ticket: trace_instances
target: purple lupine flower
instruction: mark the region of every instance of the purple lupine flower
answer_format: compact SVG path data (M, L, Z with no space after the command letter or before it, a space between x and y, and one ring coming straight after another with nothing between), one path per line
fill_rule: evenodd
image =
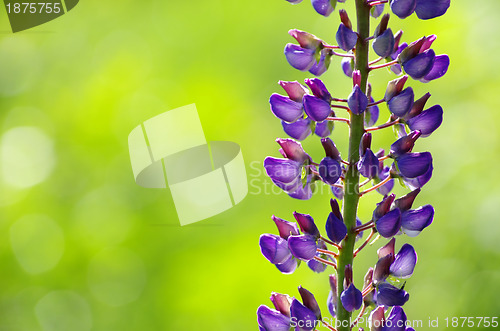
M421 136L421 132L419 131L411 131L410 134L399 139L391 145L390 156L396 158L403 155L404 154L411 152L417 139Z
M335 122L326 120L322 122L316 122L315 130L314 133L318 136L322 138L326 138L326 137L330 136L334 128L334 123Z
M340 153L335 144L329 137L321 139L322 148L323 147L324 148L326 156L340 162L342 159Z
M354 68L353 60L352 58L344 57L341 62L341 66L342 70L347 77L352 78L352 76Z
M414 93L412 88L408 87L402 91L391 98L387 103L389 110L398 117L402 117L406 115L411 109L413 105L414 101Z
M327 102L331 102L332 98L330 93L324 84L320 79L316 78L311 78L313 79L305 79L306 84L310 89L314 96L315 96L326 101Z
M331 108L330 103L322 99L312 95L306 95L303 99L304 110L311 120L321 122L325 120L332 112Z
M259 243L262 253L267 260L274 264L279 264L285 262L290 256L290 252L287 241L279 236L271 234L264 234L260 236Z
M337 200L331 199L332 212L328 216L325 227L328 238L334 242L338 244L344 239L347 234L347 228L343 221L343 218L340 212L340 209Z
M300 46L304 48L317 50L318 49L322 46L323 42L323 41L312 34L301 30L296 29L292 29L288 31L289 35L293 37L298 42Z
M400 156L395 159L399 172L403 177L410 178L416 178L420 176L425 174L432 166L432 155L428 152L422 152L420 153L408 153Z
M316 63L315 54L315 50L311 49L304 48L294 44L289 43L285 46L284 53L289 64L296 69L303 71L307 71Z
M297 326L296 330L303 331L313 331L316 327L316 323L317 319L315 313L297 300L298 299L293 299L291 306L291 325L296 324Z
M309 291L301 286L300 285L298 289L304 306L313 311L315 315L318 320L321 320L321 311L317 302L313 294Z
M363 302L363 299L361 291L356 288L352 282L347 288L347 289L342 292L340 298L343 306L345 310L351 312L360 308Z
M358 85L356 84L353 89L351 93L348 97L348 105L351 110L353 113L358 115L364 112L366 109L368 105L368 99L367 97Z
M450 6L450 0L417 0L417 3L415 11L418 17L423 20L431 19L437 17L444 15Z
M373 105L375 106L368 107L367 111L365 113L365 126L370 127L374 125L378 121L379 115L379 109L378 105ZM375 100L370 95L369 102L374 104Z
M394 179L390 179L387 183L378 188L377 191L378 192L384 196L390 193L392 190L394 186ZM384 180L389 176L391 176L389 167L383 167L379 172L378 179L375 179L375 183L377 184Z
M399 209L395 208L381 217L376 221L376 228L380 235L385 238L390 238L397 234L401 227L401 213Z
M320 237L320 233L315 223L313 218L308 214L303 214L295 212L293 214L298 223L301 230L304 234L307 234L317 239Z
M422 133L422 137L427 137L433 132L442 124L443 118L443 110L441 106L437 105L432 107L425 110L418 115L411 118L406 122L411 130L418 130Z
M390 274L398 278L409 278L413 273L415 266L417 262L417 255L414 248L408 244L404 244L400 250L396 255L393 262L390 266Z
M271 309L264 305L258 307L257 313L259 329L261 331L290 331L290 318L280 313L279 311Z
M395 15L402 19L403 19L411 15L415 10L417 4L417 0L391 0L390 5L391 9Z
M356 45L358 37L357 33L353 31L353 30L342 23L341 23L336 34L336 40L340 48L345 51L349 51L353 49Z
M312 67L309 70L310 73L316 76L320 76L327 71L330 65L332 54L331 55L331 50L325 48L320 51L320 57L319 61L314 63Z
M430 205L426 205L413 210L408 210L403 213L401 219L401 226L404 233L411 237L417 236L420 232L431 224L432 224L434 216L434 208Z
M391 29L389 28L375 38L375 39L372 46L376 54L380 56L385 58L390 56L393 52L395 43L394 35Z
M421 82L426 83L439 78L445 75L448 69L450 64L450 60L448 56L449 55L443 54L442 55L438 55L435 57L433 66L431 70L424 77L420 79Z
M281 273L286 274L291 274L295 271L298 266L298 265L297 261L295 257L291 255L287 260L282 263L276 264L275 265L276 267Z
M400 306L394 306L391 310L387 319L384 326L383 325L382 331L405 331L406 327L407 317L403 310Z
M313 236L307 234L291 236L288 239L288 247L290 251L293 256L300 260L307 261L312 260L315 256L317 251L317 247L316 240Z
M286 97L275 93L270 96L269 102L271 106L271 110L275 116L284 121L289 122L294 122L302 116L303 112L303 107L302 102L298 102Z
M383 3L378 5L372 6L370 13L373 18L377 18L383 13L385 8L385 3L384 5Z
M358 170L362 176L363 175L366 178L373 178L377 176L378 176L380 168L379 167L379 160L371 150L372 149L366 149L366 150L358 164Z
M420 192L421 190L422 189L418 188L414 190L394 201L394 203L395 207L399 208L402 212L404 212L411 209L413 204L413 203Z
M392 254L388 254L388 255L381 257L377 262L374 269L373 278L375 284L377 284L385 280L390 274L390 267L392 263L394 260L394 255Z
M290 99L297 102L302 102L302 99L305 94L308 94L308 91L306 87L298 82L299 81L281 81L281 80L278 82L283 89L284 89Z
M332 6L332 1L328 0L311 0L312 5L316 12L323 16L328 17L334 10L335 9L333 5Z
M411 43L410 45L403 50L399 56L399 60L403 67L406 73L414 79L420 80L426 82L442 77L447 71L449 64L449 57L446 55L440 55L436 56L434 51L430 47L436 39L435 34L427 37L423 37L416 41Z
M403 306L409 299L409 294L402 288L398 288L388 283L382 283L377 286L377 294L376 292L377 300L377 304L387 306Z
M434 61L436 56L434 50L429 49L404 62L403 67L406 73L414 79L421 79L425 77L433 69Z
M298 187L298 189L293 192L288 193L290 197L300 200L307 200L311 198L312 196L312 191L311 184L313 176L314 175L307 175L305 179L305 184Z
M413 190L419 188L423 187L426 183L428 183L432 176L433 170L432 164L427 171L427 172L422 175L415 178L410 178L402 177L403 180L408 187Z
M270 299L273 304L274 305L276 310L277 310L282 314L288 317L290 317L290 306L292 301L291 297L285 294L275 293L277 292L272 292Z
M286 121L282 121L283 131L288 135L293 138L301 141L308 137L312 133L311 126L311 120L302 118L292 123L287 123Z
M320 176L323 181L333 186L339 179L342 173L342 169L339 162L329 157L324 157L320 163L318 170Z
M395 197L395 194L391 194L389 195L384 197L380 203L377 203L377 206L374 211L372 217L374 221L376 221L380 218L386 214L391 210L391 206L394 201Z
M291 235L297 235L299 234L299 230L296 223L290 222L283 219L279 218L274 215L273 214L272 219L275 223L278 229L281 238L285 239L286 240Z
M336 317L337 297L337 279L336 275L330 275L329 277L330 291L327 300L327 306L332 317Z

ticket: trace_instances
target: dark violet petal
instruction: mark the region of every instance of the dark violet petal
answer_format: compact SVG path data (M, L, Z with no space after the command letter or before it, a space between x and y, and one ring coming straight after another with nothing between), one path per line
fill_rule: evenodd
M333 121L325 121L321 122L317 122L315 128L315 134L320 137L325 138L331 135L332 132L334 127Z
M430 72L433 67L434 62L435 58L434 50L430 49L403 63L403 67L406 73L414 79L420 79L426 76Z
M394 261L390 267L390 274L398 278L408 278L412 275L417 262L417 255L414 248L408 244L404 244L400 250L397 254Z
M395 142L391 145L390 154L393 157L398 157L404 154L411 152L417 139L422 135L419 131L412 131L411 133L406 136L400 138Z
M311 0L312 5L316 12L326 17L327 17L333 12L334 8L332 5L330 0Z
M271 157L267 157L264 161L264 167L269 177L273 180L283 183L293 183L298 177L300 180L301 170L301 163L299 162L287 159L280 159Z
M415 10L418 17L423 20L431 19L437 17L444 15L450 6L450 0L417 0L416 8Z
M378 260L375 266L373 275L373 279L375 283L378 283L385 280L390 274L390 268L391 264L394 260L394 256L391 254L387 255L386 255Z
M351 312L360 308L362 304L363 300L361 291L360 291L351 283L347 289L343 291L340 297L342 304L342 305L347 311Z
M336 317L336 304L335 299L336 301L336 295L334 295L332 291L330 291L327 300L327 307L332 317Z
M310 260L306 262L309 268L313 271L317 273L321 273L325 271L327 267L326 265L313 259ZM319 254L318 255L319 257Z
M290 318L281 314L281 313L268 307L264 305L260 305L257 311L258 323L261 330L270 331L289 331L290 327Z
M292 274L296 269L298 265L297 260L291 255L287 260L282 263L278 264L275 265L280 272L284 274Z
M370 13L373 18L378 18L384 11L385 4L381 4L373 6Z
M361 174L362 175L367 178L372 178L378 176L379 170L379 161L378 159L370 149L366 149L365 153L361 159L358 164L358 169Z
M304 106L304 110L311 120L318 122L324 121L331 113L331 108L329 103L317 97L310 95L306 95L303 99Z
M420 79L420 81L426 83L433 80L437 79L445 75L448 69L450 62L448 55L439 55L434 58L436 59L435 60L433 66L431 70L424 78Z
M340 163L335 160L329 157L324 157L320 163L318 170L320 176L322 180L331 185L336 184L342 174L342 169Z
M301 84L297 81L279 81L280 86L284 89L290 99L296 102L297 102L301 103L302 101L303 96L308 93L308 91L306 87Z
M382 331L405 331L407 319L406 315L403 310L400 306L396 306L394 307L393 307L387 319L383 328L382 327Z
M329 50L325 48L321 51L320 58L319 62L314 61L316 62L314 64L309 70L310 73L316 76L320 76L325 72L328 70L331 60L331 56L332 56Z
M428 171L424 174L415 178L403 178L404 181L412 190L423 187L430 180L432 176L433 171L433 167L431 166Z
M280 237L276 235L270 234L264 234L260 236L259 244L261 251L265 258L269 260L272 264L277 264L285 262L290 256L290 251L288 247L287 241Z
M378 188L377 191L378 192L384 196L388 195L392 190L394 186L394 179L390 179L387 183ZM381 182L382 181L386 179L390 174L390 169L389 167L385 167L379 174L379 178Z
M370 127L375 125L378 120L379 116L379 109L378 105L373 106L369 107L365 113L365 126ZM372 96L371 98L370 96L370 103L374 103L375 101Z
M394 36L392 31L389 27L389 29L385 30L382 34L375 38L374 42L373 43L373 48L376 54L384 58L388 57L393 53L395 42Z
M408 87L400 93L389 100L387 104L390 111L398 117L402 117L406 115L411 109L413 105L414 101L414 93L412 88Z
M291 235L299 235L299 230L296 223L290 222L283 219L277 217L273 215L272 219L275 223L278 229L281 238L286 239Z
M395 194L390 194L392 195L385 196L381 202L376 204L378 205L377 206L374 211L372 217L375 222L377 220L390 211L392 204L395 198Z
M338 150L334 142L329 138L323 138L325 139L321 139L321 143L325 152L326 156L327 156L340 162L341 160L340 152Z
M395 15L402 19L403 19L409 16L415 11L416 5L416 0L391 0L390 5L391 9Z
M340 220L333 212L331 213L330 213L326 222L326 227L325 225L327 235L329 239L338 244L339 243L344 239L347 234L347 230L346 226L342 220Z
M355 85L351 93L348 97L348 105L351 110L353 113L358 115L364 112L366 109L368 105L368 99L366 95L365 95L358 85Z
M297 45L288 43L286 46L284 52L287 60L290 65L296 69L303 71L309 70L316 62L314 55L315 54L315 50L303 48Z
M302 103L296 102L287 97L277 94L272 94L269 101L270 102L271 110L275 116L282 120L289 122L293 122L302 116L303 112L303 108Z
M407 211L402 214L402 228L404 233L411 237L417 236L421 231L427 227L433 222L434 214L434 208L430 205L426 205L416 209Z
M442 124L443 118L443 108L439 105L435 105L416 116L408 120L407 123L411 130L417 130L421 131L423 137L427 137L433 132Z
M401 210L401 212L404 212L412 208L413 203L418 194L420 193L421 189L417 188L404 196L394 201L395 206Z
M422 175L426 173L432 165L432 155L428 152L424 152L422 153L408 153L396 158L397 165L400 172L402 176L409 178L415 178Z
M312 293L301 286L300 285L298 289L302 299L303 305L309 309L314 312L318 320L322 319L321 318L321 312L318 304L313 294Z
M282 294L274 292L271 295L270 299L274 306L276 310L277 310L282 314L288 317L290 317L290 307L292 299L291 297L285 294Z
M392 238L387 244L377 250L377 254L379 258L381 258L387 255L392 254L394 257L395 253L395 243L396 239L394 238Z
M315 237L305 234L307 235L291 236L288 239L288 246L292 254L297 258L301 260L307 261L314 258L316 254L316 241Z
M409 294L405 291L387 283L383 283L378 285L377 294L377 305L394 306L403 306L409 299Z
M300 119L292 123L288 123L284 121L282 121L282 125L284 132L288 135L293 138L301 141L308 137L312 133L311 126L311 121L307 118L305 119Z
M331 186L332 193L337 199L342 200L344 196L344 191L342 188Z
M300 186L302 185L301 179L302 178L298 177L296 179L291 182L287 183L285 183L275 180L271 178L274 184L284 191L288 193L297 191Z
M320 234L318 229L315 223L313 218L308 214L303 214L295 212L293 214L298 223L301 230L304 234L308 234L316 238L319 238Z
M347 77L351 78L353 73L353 66L352 59L347 57L346 57L342 59L341 63L341 67L344 73Z
M312 158L305 152L301 144L293 139L283 138L279 138L275 141L280 145L282 154L284 156L288 159L302 163L304 163Z
M312 190L310 185L309 183L304 186L300 185L298 189L292 192L288 193L290 197L301 200L307 200L311 198L312 196Z
M316 78L311 78L313 79L305 79L305 82L310 89L314 96L315 96L326 101L326 102L330 102L332 99L331 95L324 84L320 79Z
M400 210L396 208L383 216L376 221L376 228L379 233L382 237L388 238L392 237L398 233L401 227L401 214Z
M347 27L342 23L343 24L340 24L339 28L336 34L336 38L338 45L342 50L347 51L353 49L356 45L358 37L356 33L351 29Z

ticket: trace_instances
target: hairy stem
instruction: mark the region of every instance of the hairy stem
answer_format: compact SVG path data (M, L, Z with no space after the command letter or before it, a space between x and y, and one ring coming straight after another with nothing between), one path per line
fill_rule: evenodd
M341 244L337 266L338 274L337 291L338 299L337 309L338 331L349 331L351 323L351 313L345 310L341 303L340 296L343 291L344 275L345 266L353 263L353 257L356 234L355 232L357 211L359 199L359 174L356 164L359 160L359 147L362 136L364 132L364 114L358 115L351 113L350 118L349 156L348 160L349 164L345 180L345 193L343 207L343 218L348 230L347 236ZM369 43L367 40L370 35L370 7L365 0L356 0L357 31L359 36L356 47L355 69L360 71L361 75L361 83L360 87L366 94L369 69L369 61L368 57L369 49Z

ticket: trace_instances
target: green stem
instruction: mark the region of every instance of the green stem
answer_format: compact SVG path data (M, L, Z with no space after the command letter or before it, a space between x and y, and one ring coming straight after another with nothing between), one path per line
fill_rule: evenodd
M356 164L359 160L359 147L362 136L364 133L364 114L358 115L351 113L350 118L349 156L348 160L349 164L345 179L345 193L343 207L343 218L348 230L347 236L341 244L337 265L338 274L337 291L338 296L337 313L337 319L338 331L349 331L351 322L351 313L344 309L340 300L340 296L343 290L344 276L344 270L346 265L353 265L353 257L356 234L353 229L356 227L356 220L359 197L359 174ZM368 57L369 49L369 43L367 40L370 35L370 7L365 0L356 0L357 27L359 38L356 46L355 69L360 71L361 75L361 88L366 94L369 70L369 61Z

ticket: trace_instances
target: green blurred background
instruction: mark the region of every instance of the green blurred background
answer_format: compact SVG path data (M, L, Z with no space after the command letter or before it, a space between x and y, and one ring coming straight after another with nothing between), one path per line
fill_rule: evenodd
M272 290L296 296L298 284L314 292L327 316L325 301L328 294L327 274L314 274L303 264L294 275L282 275L259 254L258 235L276 231L270 215L291 219L293 211L310 213L322 227L329 208L329 193L325 188L309 201L294 201L274 188L262 173L261 163L266 155L278 156L277 137L284 136L279 122L268 109L268 95L280 91L277 80L301 80L309 76L288 66L282 52L285 43L294 41L286 32L291 28L305 29L332 43L339 19L335 13L329 19L316 14L307 0L295 7L283 0L230 1L83 1L69 13L49 23L21 33L11 34L5 11L0 9L0 330L18 331L53 330L257 330L255 311L260 304L267 304ZM500 245L498 166L500 159L500 134L496 126L500 118L498 53L500 49L500 2L493 0L476 2L454 1L447 15L424 23L414 16L404 21L393 18L392 29L405 28L404 41L412 41L423 35L438 34L435 51L449 54L453 63L446 77L425 85L410 81L418 97L431 90L430 105L440 103L445 109L445 122L435 134L418 142L416 150L430 150L434 156L434 177L419 196L416 205L432 203L437 211L434 223L417 238L400 237L398 247L406 240L414 245L420 258L414 276L406 283L412 299L404 306L410 320L440 319L438 330L446 329L444 318L466 316L499 317ZM229 140L241 144L250 182L248 197L234 208L202 222L180 228L169 191L140 188L133 181L126 138L131 130L143 121L164 111L195 102L208 140ZM335 97L346 97L351 83L340 71L338 58L333 60L329 71L321 77ZM358 282L376 259L375 249L386 242L382 240L359 255L354 274ZM380 98L391 75L383 69L372 76L375 99ZM365 222L381 196L376 193L363 199L359 215ZM390 130L374 134L375 147L388 146L395 138ZM346 127L339 123L331 138L346 152ZM317 136L303 143L315 160L323 156ZM381 122L388 118L388 111L382 106ZM352 0L346 6L352 13Z

